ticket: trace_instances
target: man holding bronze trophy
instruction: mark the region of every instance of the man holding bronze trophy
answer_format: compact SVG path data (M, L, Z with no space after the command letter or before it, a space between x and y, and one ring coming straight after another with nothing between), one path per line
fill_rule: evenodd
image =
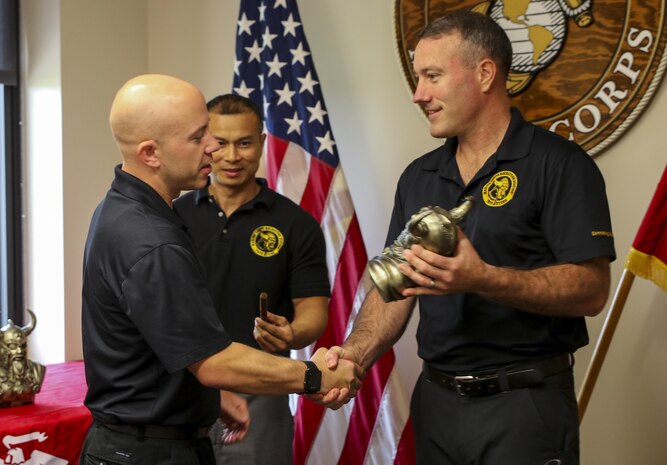
M352 331L342 347L333 347L326 356L331 368L343 359L354 360L367 370L403 334L415 304L419 302L418 353L425 363L414 390L411 405L418 464L461 465L570 465L579 463L578 417L572 370L574 352L588 342L584 317L597 315L605 306L610 286L609 264L615 254L604 181L593 160L576 144L526 122L518 110L511 107L505 83L512 59L511 44L502 28L486 15L459 10L431 22L422 33L414 54L413 66L418 82L413 100L427 112L432 137L446 138L444 145L410 163L399 180L385 251L368 264L376 287L366 298ZM449 251L432 247L434 240L426 241L434 216L449 208L463 209L441 223L452 243ZM324 404L337 405L325 396Z
M233 340L272 353L288 356L291 349L300 349L314 342L324 332L328 319L329 285L324 237L320 226L311 215L287 198L269 189L265 180L256 177L265 141L262 112L252 100L238 95L225 94L208 101L211 131L221 147L212 154L212 171L208 186L186 194L174 202L175 210L183 219L197 247L215 306L224 328ZM287 395L279 396L246 396L251 424L243 441L228 444L224 439L227 425L217 421L210 433L218 465L259 465L263 464L292 465L293 420Z

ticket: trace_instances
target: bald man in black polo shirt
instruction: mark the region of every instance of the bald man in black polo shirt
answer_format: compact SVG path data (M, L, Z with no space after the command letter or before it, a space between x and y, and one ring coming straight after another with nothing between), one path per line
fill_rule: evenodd
M148 463L152 464L215 463L207 430L220 414L220 389L257 394L311 393L316 397L337 386L354 395L364 371L352 362L334 371L326 369L321 349L309 363L275 356L231 341L220 322L211 299L193 245L180 219L172 209L172 201L181 191L204 187L210 172L211 155L219 146L208 129L209 119L203 95L189 83L165 75L142 75L128 81L117 93L110 112L110 125L124 161L116 170L111 189L95 211L89 231L84 258L82 323L84 356L88 389L85 402L95 421L89 430L81 456L80 463Z

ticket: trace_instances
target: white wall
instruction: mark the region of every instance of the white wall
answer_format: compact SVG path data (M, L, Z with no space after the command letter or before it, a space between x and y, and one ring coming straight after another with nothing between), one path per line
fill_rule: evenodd
M38 360L52 361L65 359L64 343L65 339L63 253L62 142L63 138L62 119L60 48L59 44L60 30L60 13L58 3L45 0L36 0L22 4L24 51L22 65L26 82L24 89L24 120L25 152L29 154L23 165L25 169L27 246L23 248L27 256L24 262L28 270L25 281L28 291L26 305L36 313L37 325L31 339L31 355ZM40 293L31 293L32 289L39 289Z
M22 0L21 5L24 46L23 67L27 81L24 92L26 107L26 149L27 238L26 303L37 314L37 326L31 338L31 356L44 364L81 358L80 306L83 247L92 211L110 186L113 166L121 161L108 128L108 111L115 92L128 78L147 71L147 22L145 1L129 0Z
M170 73L197 84L207 98L230 90L238 2L227 0L60 0L62 105L63 185L61 192L38 192L34 195L63 197L63 277L51 276L64 282L64 290L53 293L52 306L65 308L66 350L55 352L66 359L79 358L80 267L84 240L91 213L112 179L112 167L119 160L105 120L113 93L127 77L144 71ZM392 2L384 0L301 0L300 12L315 61L341 158L370 257L380 252L389 218L396 179L408 162L438 144L429 136L427 122L411 102L394 46ZM667 426L667 403L663 398L667 390L667 295L652 283L636 279L582 426L582 464L587 465L661 465L667 462L667 441L662 440ZM667 115L667 91L663 85L639 121L616 144L595 158L606 179L619 258L613 265L613 284L618 283L626 255L667 160L662 136ZM607 312L588 321L592 344L577 353L576 378L580 384ZM31 280L30 300L36 301L48 285ZM34 252L39 244L33 241L28 250L33 254L32 267L44 266L44 258ZM23 0L41 9L54 0ZM411 327L405 337L412 340L414 332Z
M68 358L81 358L80 314L83 249L91 213L111 185L111 168L121 162L108 127L108 111L116 90L129 78L147 71L146 54L146 3L130 0L98 1L61 0L61 32L63 127L64 260L66 324L65 352Z

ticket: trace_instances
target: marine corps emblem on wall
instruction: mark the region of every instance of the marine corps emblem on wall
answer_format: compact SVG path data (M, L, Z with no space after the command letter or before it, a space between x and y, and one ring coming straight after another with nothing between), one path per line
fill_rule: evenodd
M411 60L419 33L428 22L449 11L465 8L489 15L506 31L513 46L513 59L507 85L513 105L519 108L527 120L577 142L591 155L598 154L618 139L639 116L652 98L662 79L667 60L665 49L667 27L665 23L665 0L496 0L483 2L462 0L396 0L394 18L398 52L405 77L412 92L416 86Z

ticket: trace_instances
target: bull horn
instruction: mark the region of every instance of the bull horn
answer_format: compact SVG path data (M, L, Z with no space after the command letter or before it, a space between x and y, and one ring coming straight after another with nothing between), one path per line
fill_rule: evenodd
M27 311L29 315L29 321L27 325L21 328L24 333L26 337L34 330L36 323L36 317L34 313L29 309L27 309Z
M474 199L471 195L464 198L464 202L457 207L450 210L449 211L451 218L454 223L458 224L469 211L472 207L474 203Z

